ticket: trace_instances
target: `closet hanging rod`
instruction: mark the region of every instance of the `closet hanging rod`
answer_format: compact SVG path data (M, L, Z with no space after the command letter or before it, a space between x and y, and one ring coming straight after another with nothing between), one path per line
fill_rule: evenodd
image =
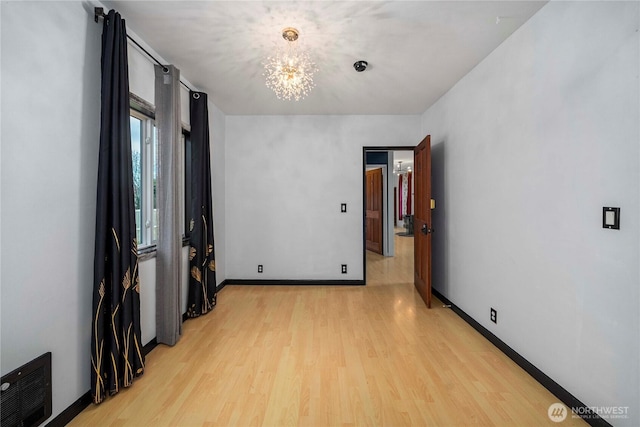
M134 39L131 36L127 35L127 38L146 54L150 58L155 62L162 67L165 72L169 69L161 63L149 52ZM104 13L104 9L101 7L94 7L94 20L97 24L100 18L106 19L107 15ZM196 92L190 88L187 84L180 80L180 83L187 89L192 92Z

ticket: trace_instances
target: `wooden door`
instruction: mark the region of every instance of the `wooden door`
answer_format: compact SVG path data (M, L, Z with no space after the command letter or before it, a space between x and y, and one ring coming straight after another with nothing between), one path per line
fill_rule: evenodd
M415 191L414 203L415 207L414 220L414 285L429 309L431 306L431 278L432 270L431 261L432 235L433 231L431 219L431 156L430 137L429 135L414 149Z
M383 232L383 189L382 168L366 171L366 191L365 195L366 199L366 220L365 228L366 240L366 249L381 254L383 253L383 244L382 240Z

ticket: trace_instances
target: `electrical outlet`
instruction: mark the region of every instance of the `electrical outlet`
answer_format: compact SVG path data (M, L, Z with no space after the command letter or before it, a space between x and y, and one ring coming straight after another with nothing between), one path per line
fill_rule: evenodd
M263 265L258 265L258 273L263 273Z
M342 203L341 206L341 211L342 213L346 213L347 211L347 205L346 203Z
M493 308L491 308L490 311L490 319L492 322L497 324L497 311Z
M341 266L341 270L342 274L347 274L347 264L342 264Z

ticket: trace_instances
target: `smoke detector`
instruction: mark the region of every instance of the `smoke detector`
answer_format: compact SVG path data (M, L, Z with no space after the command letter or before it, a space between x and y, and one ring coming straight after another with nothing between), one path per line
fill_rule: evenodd
M368 62L363 60L358 60L360 61L356 61L353 65L354 69L358 72L362 72L365 71L368 65Z

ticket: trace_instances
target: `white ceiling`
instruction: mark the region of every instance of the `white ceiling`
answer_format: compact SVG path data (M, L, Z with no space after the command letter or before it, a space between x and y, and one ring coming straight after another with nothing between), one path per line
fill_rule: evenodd
M402 162L403 169L407 166L413 166L414 156L414 152L411 150L407 150L403 151L393 151L393 161L396 166L398 162Z
M184 76L198 89L207 92L210 98L224 113L232 115L273 114L421 114L538 10L544 5L545 1L226 1L148 1L115 0L103 2L107 7L117 9L126 20L128 28L139 36L162 57L179 68ZM315 78L316 86L306 99L299 101L281 101L264 83L262 62L278 43L284 44L280 31L290 25L301 32L300 42L309 50L319 69ZM358 74L351 65L357 60L369 61L369 69Z

